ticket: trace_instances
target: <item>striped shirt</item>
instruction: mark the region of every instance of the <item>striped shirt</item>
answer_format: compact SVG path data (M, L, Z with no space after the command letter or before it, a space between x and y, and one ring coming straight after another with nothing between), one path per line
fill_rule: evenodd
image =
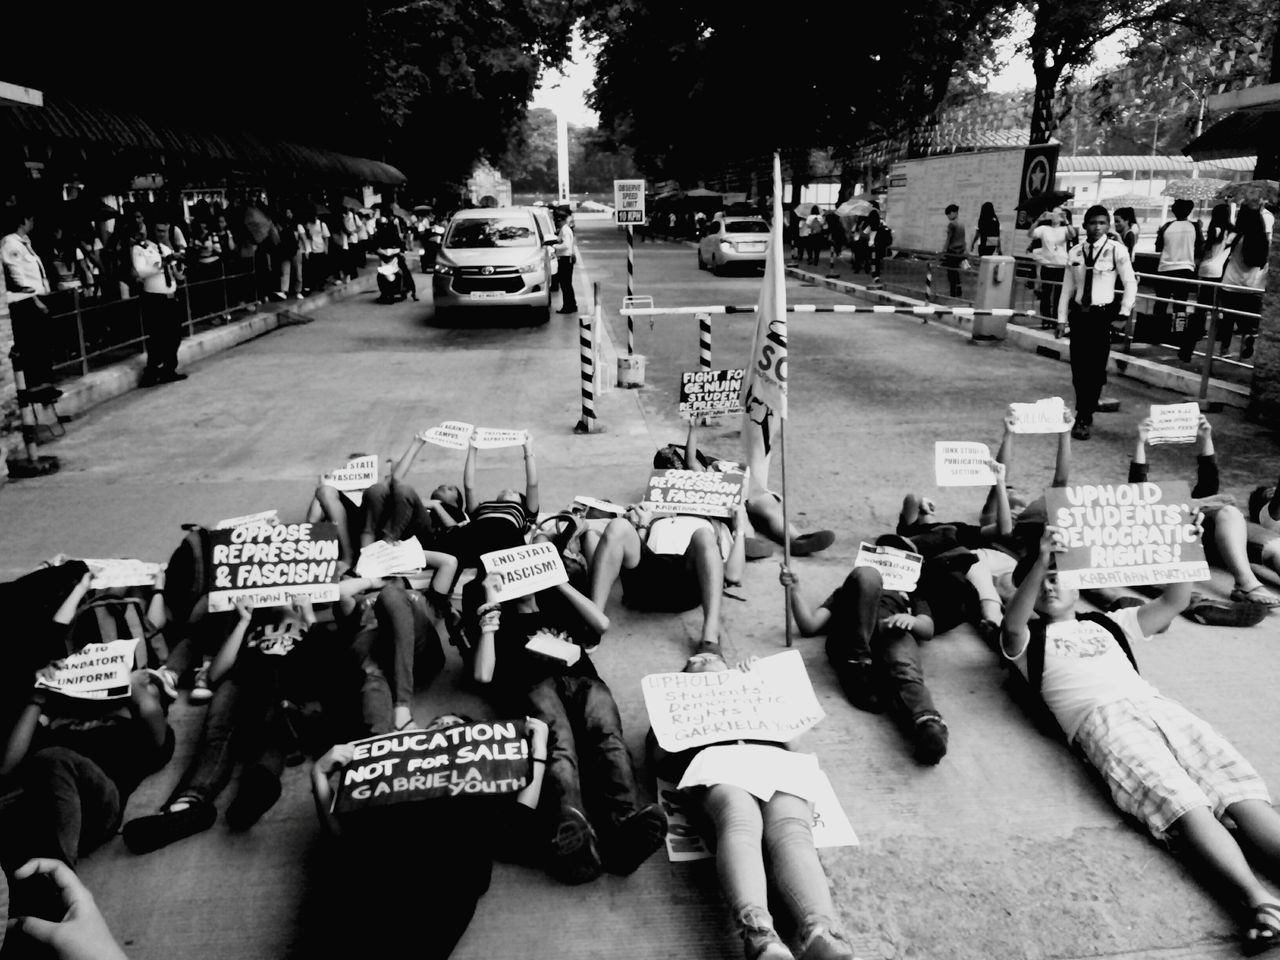
M512 525L520 532L524 532L532 522L532 518L522 503L514 501L489 501L480 504L472 514L472 523L487 519L497 519Z

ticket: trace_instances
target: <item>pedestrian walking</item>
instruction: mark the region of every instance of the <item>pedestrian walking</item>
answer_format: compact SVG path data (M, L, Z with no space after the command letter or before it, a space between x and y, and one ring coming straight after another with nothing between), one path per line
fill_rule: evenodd
M1189 319L1180 339L1179 358L1184 362L1190 362L1196 345L1205 333L1206 308L1212 309L1216 307L1218 299L1218 291L1236 235L1229 203L1218 203L1213 209L1202 252L1197 265L1197 307ZM1121 214L1117 210L1117 220Z
M1175 199L1171 208L1174 218L1161 226L1155 238L1155 249L1161 255L1157 270L1162 279L1156 286L1156 301L1153 313L1157 328L1161 327L1168 312L1170 299L1183 302L1188 301L1193 288L1189 283L1166 282L1177 280L1195 280L1196 267L1203 253L1203 241L1199 223L1188 219L1195 205L1190 199ZM1176 318L1185 318L1186 308L1178 305L1173 312ZM1176 321L1174 332L1181 332Z
M331 234L328 225L324 223L317 212L313 212L313 216L299 226L299 243L303 256L303 285L307 293L323 289L328 273L328 257Z
M1089 208L1085 218L1086 239L1070 251L1064 274L1058 321L1070 334L1070 360L1076 399L1076 419L1070 435L1077 440L1088 440L1102 388L1106 382L1113 318L1129 316L1136 299L1137 281L1127 250L1122 243L1107 236L1112 221L1109 212L1099 204ZM1117 301L1116 280L1123 284L1122 298Z
M945 208L944 213L947 219L947 225L942 254L947 273L950 298L961 298L963 292L961 283L960 268L965 259L967 248L967 229L959 219L959 206L953 203Z
M869 270L871 274L873 286L883 286L881 275L883 262L889 253L893 240L892 230L882 221L879 210L873 210L867 215L866 228L866 239L869 261Z
M1220 300L1224 309L1255 314L1247 316L1236 313L1223 313L1219 337L1220 355L1228 355L1234 331L1239 330L1243 338L1240 358L1244 360L1252 357L1259 321L1257 314L1261 311L1262 294L1267 282L1270 233L1262 210L1257 206L1245 205L1238 210L1236 221L1236 237L1232 242L1222 279L1224 287ZM1250 289L1237 290L1230 287L1245 287Z
M833 209L825 215L826 234L829 251L829 266L833 268L840 257L843 249L848 244L843 224L839 215Z
M50 312L45 300L51 292L45 266L32 245L31 234L35 226L35 215L31 208L19 205L12 216L12 231L0 239L0 261L2 261L14 342L21 358L21 366L29 391L52 382L52 366L48 320Z
M1030 231L1034 257L1039 265L1039 279L1040 287L1039 312L1046 325L1058 315L1064 274L1072 241L1073 229L1066 224L1065 212L1060 209L1055 209L1049 212L1047 220L1036 225Z
M571 314L579 312L573 285L573 269L576 262L576 241L567 211L557 210L556 216L557 242L555 249L558 265L557 280L562 296L562 306L558 313L563 314Z
M1002 254L1002 245L1000 233L1000 222L995 212L994 204L988 201L983 203L970 249L980 257L987 256L998 256Z
M1136 213L1133 207L1120 207L1115 210L1113 216L1115 233L1125 245L1132 261L1139 234L1137 227Z
M805 251L807 264L811 266L816 266L825 243L825 225L820 209L817 205L813 205L805 222L808 229L808 241Z

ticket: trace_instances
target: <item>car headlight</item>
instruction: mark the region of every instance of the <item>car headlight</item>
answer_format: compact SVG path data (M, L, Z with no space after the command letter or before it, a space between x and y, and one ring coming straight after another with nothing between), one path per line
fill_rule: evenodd
M736 249L734 244L727 240L722 240L720 244L722 249L732 251Z
M433 268L435 275L450 276L454 274L456 267L453 263L439 256L438 255Z
M545 261L542 257L538 257L518 266L516 271L522 274L535 274L543 272L546 268Z

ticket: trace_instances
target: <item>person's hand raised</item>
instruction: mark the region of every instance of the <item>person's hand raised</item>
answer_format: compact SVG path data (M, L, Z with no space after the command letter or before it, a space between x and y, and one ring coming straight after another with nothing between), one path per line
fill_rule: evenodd
M1139 422L1137 430L1139 441L1144 445L1148 443L1150 435L1154 425L1151 417L1147 417Z
M45 877L57 886L66 911L60 923L29 916L21 920L19 928L26 936L46 946L53 955L63 960L125 960L125 955L114 939L92 895L72 870L63 862L51 859L31 859L14 873L15 881L25 881L38 877Z

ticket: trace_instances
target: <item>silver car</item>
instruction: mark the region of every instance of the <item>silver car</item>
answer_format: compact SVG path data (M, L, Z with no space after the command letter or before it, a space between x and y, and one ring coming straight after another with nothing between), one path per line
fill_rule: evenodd
M437 316L462 309L501 306L523 307L532 311L534 322L543 323L549 319L551 302L550 284L556 265L554 254L555 236L545 224L546 218L525 207L464 209L453 216L445 233L433 270L433 295Z
M728 217L709 222L698 246L698 267L719 274L725 266L738 265L752 269L762 269L765 264L770 233L768 225L760 218Z

